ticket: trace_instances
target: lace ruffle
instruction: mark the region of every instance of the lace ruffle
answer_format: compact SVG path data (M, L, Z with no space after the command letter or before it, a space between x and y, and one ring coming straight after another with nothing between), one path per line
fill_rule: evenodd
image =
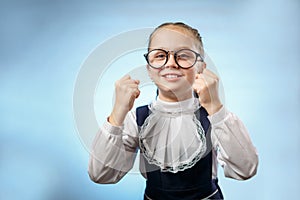
M191 109L181 110L174 112L165 112L150 106L151 113L145 121L141 128L139 140L141 152L148 162L157 166L164 172L170 172L175 173L179 171L183 171L193 166L202 158L206 151L206 142L205 133L199 121L196 117L194 113L199 106Z

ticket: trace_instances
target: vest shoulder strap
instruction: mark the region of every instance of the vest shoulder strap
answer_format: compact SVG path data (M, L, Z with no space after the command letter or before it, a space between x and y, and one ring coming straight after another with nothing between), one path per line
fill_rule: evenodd
M145 120L149 115L149 111L150 111L148 107L148 105L143 105L145 106L138 107L136 110L136 120L137 124L139 127L143 125Z

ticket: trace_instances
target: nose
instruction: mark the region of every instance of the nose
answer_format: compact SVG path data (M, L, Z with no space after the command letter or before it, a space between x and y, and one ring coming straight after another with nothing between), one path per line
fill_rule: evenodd
M175 60L175 56L173 52L169 52L168 55L168 59L166 65L165 63L165 67L175 68L179 68L179 67L176 62Z

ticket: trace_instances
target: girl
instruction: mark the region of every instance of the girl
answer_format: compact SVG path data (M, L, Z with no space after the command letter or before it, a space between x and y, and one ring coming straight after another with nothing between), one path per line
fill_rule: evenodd
M148 53L144 55L148 64L147 68L149 76L158 87L158 98L150 104L139 108L135 111L131 111L135 100L139 95L139 80L134 80L127 75L118 80L115 85L116 100L111 113L95 138L89 162L89 174L92 180L97 183L116 183L132 168L136 155L137 149L140 149L140 172L147 179L144 199L223 199L223 195L218 185L217 172L218 163L223 167L225 176L239 180L244 180L248 179L256 174L258 159L257 153L243 124L237 116L227 110L221 103L218 92L218 77L211 71L207 69L204 60L204 53L201 38L197 30L183 23L166 23L157 27L149 37Z

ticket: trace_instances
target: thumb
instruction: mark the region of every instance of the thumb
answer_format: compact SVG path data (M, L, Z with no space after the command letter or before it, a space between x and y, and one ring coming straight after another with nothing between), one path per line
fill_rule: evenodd
M140 84L140 80L135 80L135 83L139 85Z

